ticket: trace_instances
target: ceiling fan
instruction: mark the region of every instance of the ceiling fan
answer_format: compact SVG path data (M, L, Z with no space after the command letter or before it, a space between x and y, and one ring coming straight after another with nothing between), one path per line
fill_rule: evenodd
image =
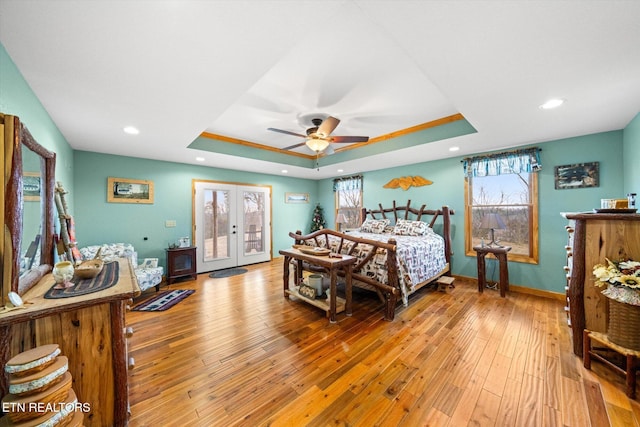
M282 148L284 150L290 150L301 146L306 145L317 154L324 151L332 143L346 143L367 142L370 138L366 136L329 136L333 132L340 122L337 118L330 116L325 119L316 118L312 119L313 127L306 130L306 135L284 130L273 128L268 128L268 130L281 133L301 137L307 141Z

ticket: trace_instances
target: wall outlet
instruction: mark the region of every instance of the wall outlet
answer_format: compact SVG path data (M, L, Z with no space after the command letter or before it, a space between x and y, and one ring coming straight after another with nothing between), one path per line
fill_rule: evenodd
M170 227L176 227L176 220L166 220L165 223L165 227L169 228Z

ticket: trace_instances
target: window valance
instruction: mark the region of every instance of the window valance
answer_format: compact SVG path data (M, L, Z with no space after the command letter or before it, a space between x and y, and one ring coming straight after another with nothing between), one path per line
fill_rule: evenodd
M337 178L333 180L333 192L340 191L344 191L357 190L362 188L362 175L355 175L353 176Z
M463 166L465 175L469 177L475 177L492 176L504 174L538 172L542 167L539 154L540 149L536 147L519 150L510 151L486 155L470 157L463 159Z

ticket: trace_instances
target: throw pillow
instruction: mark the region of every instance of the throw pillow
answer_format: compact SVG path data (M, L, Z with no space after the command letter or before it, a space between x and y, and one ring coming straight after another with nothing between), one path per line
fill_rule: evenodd
M398 235L415 236L422 236L428 233L430 229L427 223L420 221L415 221L400 219L398 219L394 228L394 234Z
M390 220L388 219L366 219L364 223L360 226L360 232L375 233L379 234L384 232L385 227L389 224Z

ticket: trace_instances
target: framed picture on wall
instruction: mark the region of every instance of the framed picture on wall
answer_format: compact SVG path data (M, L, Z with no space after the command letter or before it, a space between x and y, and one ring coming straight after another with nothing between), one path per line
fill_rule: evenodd
M23 172L23 193L24 201L40 201L41 187L41 177L39 172Z
M154 195L153 182L148 180L108 177L107 194L107 201L111 203L125 203L152 204L154 201Z
M287 192L286 194L285 192L285 203L309 203L309 194L307 193L291 193Z
M589 163L584 163L568 165L558 166L555 167L555 189L568 189L592 187L599 187L599 162L591 162Z

